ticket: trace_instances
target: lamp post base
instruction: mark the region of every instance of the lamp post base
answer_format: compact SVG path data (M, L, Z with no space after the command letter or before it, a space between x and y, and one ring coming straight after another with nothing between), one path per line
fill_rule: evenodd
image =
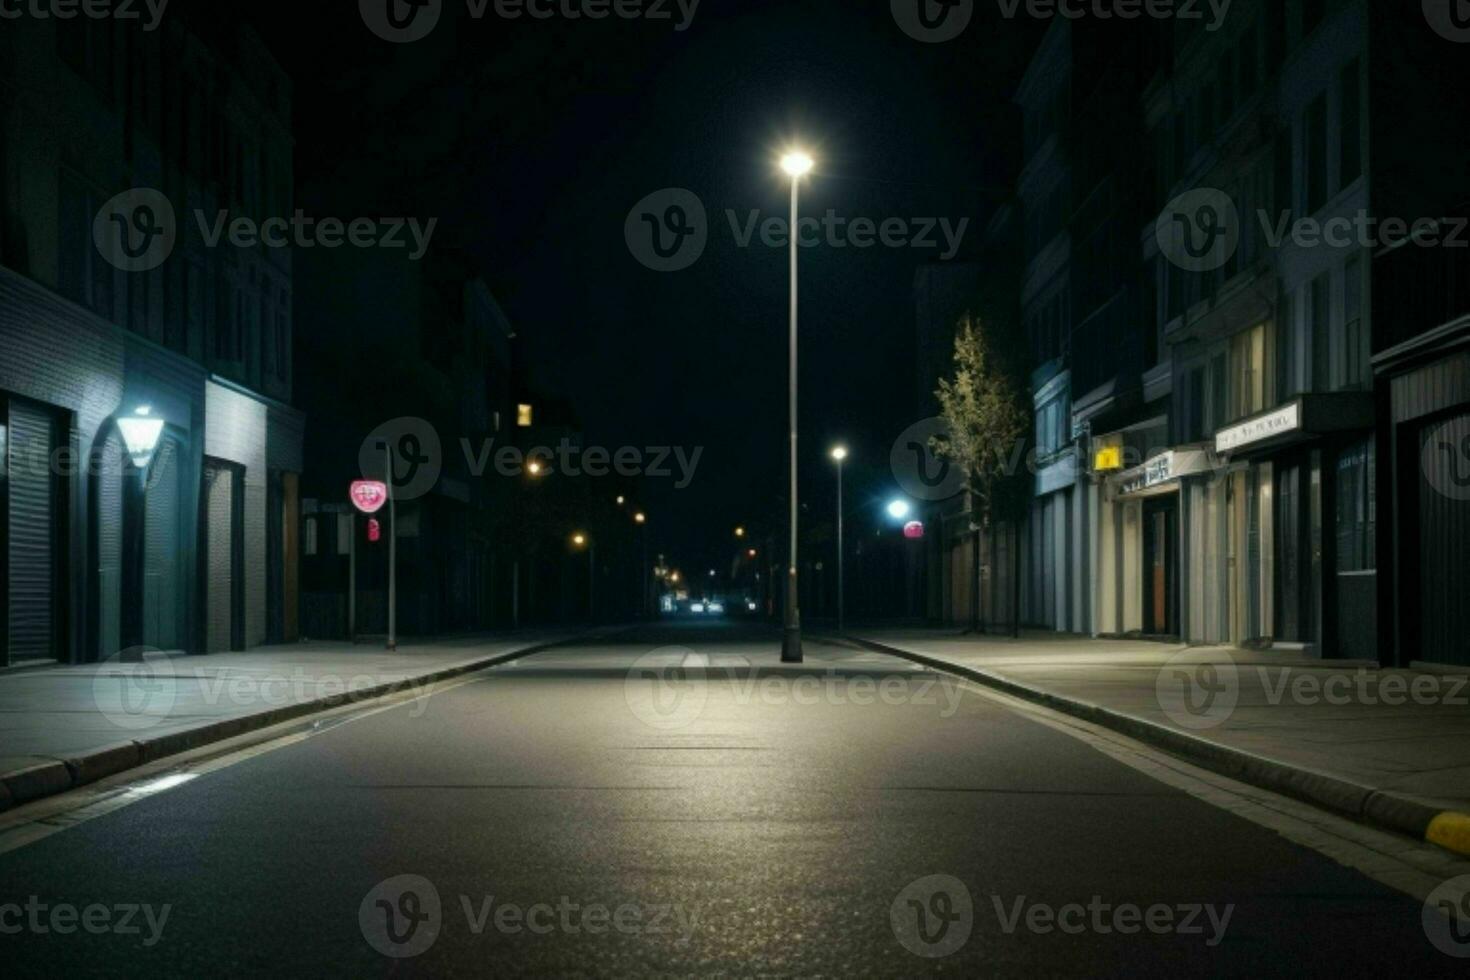
M788 622L784 627L783 631L782 654L781 659L783 663L803 663L803 657L801 633L799 624L795 622Z

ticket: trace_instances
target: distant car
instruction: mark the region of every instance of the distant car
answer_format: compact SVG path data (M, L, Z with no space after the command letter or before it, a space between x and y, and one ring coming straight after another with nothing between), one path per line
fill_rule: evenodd
M748 600L746 603L746 607L749 612L754 612L758 611L758 603L753 600Z
M706 608L705 603L701 602L695 602L690 605L690 613L704 613Z
M725 612L725 607L722 601L715 600L710 602L706 605L707 612L714 614L721 614Z

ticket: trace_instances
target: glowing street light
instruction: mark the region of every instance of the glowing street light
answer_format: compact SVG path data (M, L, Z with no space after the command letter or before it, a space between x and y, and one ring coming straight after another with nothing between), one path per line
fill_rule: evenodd
M640 511L634 515L634 520L636 523L641 525L646 523L647 517L645 513Z
M734 530L734 534L736 538L742 538L746 536L746 529L742 526L737 526Z
M900 499L895 499L888 504L886 508L888 515L895 520L903 520L911 513L911 506L907 501Z
M801 151L793 151L784 155L781 160L781 167L789 175L796 178L803 176L810 172L814 166L814 161L809 155Z

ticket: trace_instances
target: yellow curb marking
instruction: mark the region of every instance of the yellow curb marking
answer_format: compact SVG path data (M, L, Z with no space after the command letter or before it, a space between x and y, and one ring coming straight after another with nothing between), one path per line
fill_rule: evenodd
M1432 819L1425 833L1426 840L1459 854L1470 856L1470 815L1453 811L1444 811Z

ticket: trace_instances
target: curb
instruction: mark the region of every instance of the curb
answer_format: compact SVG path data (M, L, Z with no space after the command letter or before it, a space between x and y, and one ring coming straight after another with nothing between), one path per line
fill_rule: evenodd
M1293 766L1085 701L1073 699L985 671L859 637L844 634L843 639L872 650L906 659L945 673L958 675L1009 695L1091 722L1160 748L1219 774L1318 806L1362 823L1423 840L1462 856L1470 856L1470 814L1440 809L1391 792L1371 788L1319 771Z
M312 714L432 684L538 653L577 638L565 637L558 640L539 643L481 659L382 684L250 714L225 718L194 728L112 745L76 756L37 763L20 770L0 774L0 812L70 790L154 761Z

